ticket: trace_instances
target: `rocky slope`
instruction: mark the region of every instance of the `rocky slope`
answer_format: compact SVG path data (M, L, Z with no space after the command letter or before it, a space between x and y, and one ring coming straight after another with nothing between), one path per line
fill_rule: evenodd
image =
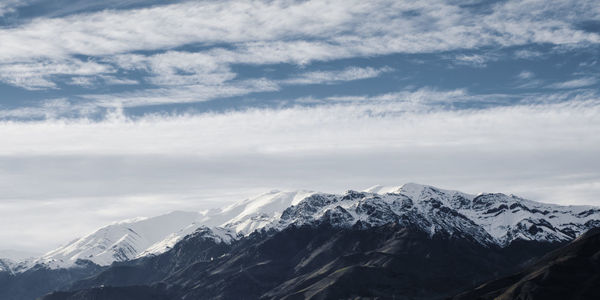
M600 295L600 229L592 229L565 247L549 253L533 265L518 273L483 284L474 289L454 297L455 300L479 299L528 299L532 300L543 299L598 299Z

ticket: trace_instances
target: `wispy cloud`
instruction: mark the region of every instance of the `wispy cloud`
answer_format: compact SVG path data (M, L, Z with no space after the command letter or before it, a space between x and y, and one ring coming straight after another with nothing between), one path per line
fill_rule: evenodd
M109 94L95 94L81 95L80 97L88 101L92 101L94 105L101 107L129 107L179 103L185 103L200 102L227 97L237 96L260 92L270 92L279 90L279 85L271 80L261 79L251 79L249 80L243 80L221 84L199 84L183 86L145 89L128 92Z
M519 49L514 52L514 56L519 59L535 59L543 57L545 54L539 51L532 50L526 49Z
M535 75L533 72L529 71L521 71L517 76L517 78L525 80L527 79L531 79L536 76Z
M139 81L133 79L123 78L118 78L114 76L110 75L95 75L90 76L75 76L71 77L71 80L66 82L66 84L71 85L78 86L86 88L94 88L103 85L109 85L107 86L116 85L135 85L139 84Z
M465 54L461 54L454 57L453 62L454 63L458 65L464 65L473 67L480 68L486 67L488 62L491 61L497 60L497 58L491 55L485 55L473 54L469 55Z
M66 84L73 85L84 87L92 87L94 84L94 78L90 77L85 77L80 76L76 77L72 77L70 81Z
M6 14L14 12L15 9L20 6L24 5L28 2L30 2L31 1L23 0L4 0L0 2L0 17L4 16Z
M517 75L516 76L516 87L522 89L528 89L537 88L543 85L543 80L537 78L535 74L531 71L523 70Z
M111 85L135 85L139 84L139 81L133 79L123 78L116 78L118 77L107 75L109 76L104 75L100 75L99 78L101 78L106 84Z
M594 85L599 81L594 77L582 77L584 78L579 78L563 82L560 82L549 85L550 88L559 89L569 89L585 87L593 85Z
M37 61L22 63L0 64L0 81L24 88L30 90L34 90L50 88L54 88L57 86L51 78L55 75L92 75L112 73L115 72L114 68L108 65L102 64L92 61L83 61L75 59L66 59L57 61ZM83 80L82 77L77 76L74 82L78 80Z
M239 62L262 64L273 62L287 62L305 64L315 60L327 60L397 53L417 53L479 48L486 46L505 46L541 43L582 45L600 42L600 35L582 30L570 25L577 20L574 15L584 17L595 17L595 10L592 4L584 1L570 2L549 6L540 1L509 1L493 5L491 13L483 14L439 1L425 3L389 1L368 1L338 1L269 2L221 1L187 2L132 10L107 11L56 18L39 18L17 27L0 29L3 46L0 50L0 64L31 64L40 60L61 61L79 55L103 58L139 50L156 51L193 44L208 46L227 44L227 49L200 51L206 60L196 63L202 56L194 56L189 67L196 77L181 75L172 67L150 62L153 71L166 70L166 75L153 78L154 84L187 84L200 81L217 81L234 76L228 68L228 64ZM18 80L3 80L9 83L32 89L53 88L56 72L43 68L38 70L37 77L15 74ZM459 57L459 61L476 66L485 65L485 58L475 55ZM408 19L404 13L408 11L420 13ZM168 59L171 53L164 53L165 57L156 56L153 60ZM179 68L185 73L187 67ZM210 71L203 76L203 71Z
M303 73L298 76L297 77L280 81L283 84L299 85L314 84L332 84L338 82L359 80L378 77L383 73L392 71L390 67L385 67L377 69L370 67L360 68L362 67L349 67L339 71L316 71Z
M281 80L273 80L265 78L236 80L237 74L231 71L230 65L244 63L276 63L289 62L289 57L280 57L250 52L240 53L220 48L200 53L174 51L148 56L135 54L117 55L109 61L126 70L139 70L149 73L145 80L157 87L145 90L109 95L88 95L84 98L98 100L102 106L107 103L118 103L125 106L134 106L173 103L198 102L232 96L242 95L256 92L275 91L279 90L281 85L332 84L341 82L372 78L393 70L389 67L376 68L370 67L348 67L342 70L326 71L314 71L302 73L292 78Z
M61 118L85 118L89 117L93 114L98 113L98 107L87 103L73 103L63 98L42 101L38 105L21 107L10 109L0 109L0 120L30 120L34 119L43 120L49 120Z
M545 131L555 117L574 122L572 129L583 125L583 120L594 119L599 108L598 99L593 96L588 100L550 104L540 104L482 110L407 110L405 103L430 101L442 102L455 97L465 97L464 91L435 92L420 90L413 93L382 95L373 99L384 99L377 102L369 101L336 104L314 107L296 107L285 109L261 109L218 114L209 114L174 116L149 115L132 121L118 113L109 116L106 121L68 120L23 124L16 122L2 122L0 132L7 144L0 150L0 154L50 153L55 154L76 152L101 154L120 153L147 153L214 154L245 149L262 152L279 151L295 151L300 148L312 150L351 146L340 141L350 138L357 143L350 147L406 147L403 143L395 144L384 137L412 137L415 144L449 143L467 146L481 139L470 139L471 135L484 129L469 129L470 122L480 120L479 116L489 115L488 130L507 132L522 132L526 126L534 136L533 127ZM436 133L427 133L430 128L424 124L415 132L401 131L397 129L422 119L433 119L438 117L440 121L435 126L448 122L453 125L445 129L435 127ZM542 123L518 124L511 122L504 123L512 113L525 115L530 113ZM545 141L561 148L571 137L565 137ZM304 139L310 139L314 130L320 131L320 138L308 143ZM174 129L182 123L199 130ZM76 145L66 142L59 136L80 142ZM573 112L585 113L579 118L571 119ZM595 126L586 126L583 135ZM292 129L297 133L291 136L286 133ZM275 124L269 120L281 120L281 124ZM39 145L33 148L31 142ZM388 98L398 98L389 102Z
M221 84L235 78L237 75L230 70L229 64L238 62L220 58L215 54L214 50L208 53L202 53L171 51L153 55L145 56L136 54L120 55L114 57L112 61L122 68L128 70L143 70L149 73L148 81L153 84L159 86L204 85L210 85Z

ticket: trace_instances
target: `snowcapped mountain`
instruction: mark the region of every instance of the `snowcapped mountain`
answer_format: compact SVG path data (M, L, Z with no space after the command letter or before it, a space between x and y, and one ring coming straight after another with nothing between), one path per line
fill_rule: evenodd
M411 183L394 187L376 186L361 192L349 191L341 195L318 193L308 191L286 192L274 191L250 198L223 208L200 212L175 212L152 218L142 218L115 223L48 253L32 263L54 268L73 267L78 260L89 260L101 266L108 265L115 261L123 261L166 252L187 235L201 231L205 237L221 242L228 243L258 230L282 230L291 225L320 224L325 222L338 227L368 228L391 223L418 227L432 235L442 235L473 240L483 245L498 245L503 247L516 240L525 240L555 242L570 241L588 229L600 226L600 208L588 206L562 206L531 201L510 195L498 194L484 194L474 195L417 184Z
M34 252L25 251L9 250L0 250L0 272L7 272L12 273L19 270L28 268L31 264L32 260L33 262L39 254Z
M503 194L488 194L472 195L456 191L446 190L424 185L410 183L399 187L386 187L376 186L361 192L349 191L344 195L313 194L295 205L285 210L278 222L274 222L264 227L271 227L279 230L293 224L301 225L322 222L327 222L337 226L379 226L390 222L419 227L432 235L439 234L473 239L482 244L494 244L505 246L518 239L535 241L558 242L569 241L591 228L600 226L600 209L592 206L564 206L541 203Z
M417 209L426 217L437 211L450 210L459 214L460 218L465 217L485 230L493 239L495 243L504 246L517 239L554 242L569 241L591 228L600 226L600 208L591 206L564 206L542 203L524 199L513 195L507 195L499 193L472 195L456 191L445 190L429 186L410 183L402 186L388 195L400 194L406 196L413 200Z
M151 218L139 218L123 221L106 226L88 235L73 241L64 246L47 253L38 259L29 262L28 266L41 265L52 269L74 267L78 260L89 260L101 266L105 266L117 261L125 261L149 255L157 255L168 250L184 237L199 230L204 230L206 236L215 240L228 243L240 235L246 235L257 229L262 228L276 221L286 208L297 203L312 192L305 191L291 192L273 191L233 204L221 209L216 209L200 212L189 212L177 211Z
M25 259L17 261L11 259L5 258L0 258L0 272L16 273L24 271L28 269L33 266L32 262L36 259L34 258Z
M142 252L155 244L164 240L172 234L181 230L193 223L200 215L196 212L187 212L178 211L151 218L139 218L123 221L109 225L100 229L95 232L69 243L44 255L33 263L41 264L51 268L61 268L73 266L77 260L89 260L101 266L110 264L115 261L121 261L134 259Z
M0 259L0 272L12 272L12 268L14 264L15 263L8 259Z

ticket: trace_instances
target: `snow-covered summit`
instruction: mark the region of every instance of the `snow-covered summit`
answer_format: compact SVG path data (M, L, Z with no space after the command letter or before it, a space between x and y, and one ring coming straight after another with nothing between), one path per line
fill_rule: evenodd
M5 258L0 258L0 272L8 272L12 273L12 269L14 265L14 263L12 260Z
M312 192L305 191L289 192L272 191L252 198L247 199L223 208L200 212L191 212L177 211L151 218L134 218L114 223L47 253L34 261L30 265L40 264L50 268L65 268L74 266L78 260L89 260L101 266L109 265L116 261L125 261L149 255L156 255L167 251L184 237L197 231L209 229L212 233L205 236L221 242L228 243L242 235L246 235L275 221L287 207L297 203Z
M20 270L29 268L32 263L36 258L39 254L34 252L8 249L3 249L5 250L0 250L0 272L7 272L11 273L16 272Z
M190 212L177 211L151 218L139 218L113 223L79 239L73 241L64 246L47 253L34 262L38 264L42 264L52 268L72 267L79 259L91 261L99 265L108 265L115 261L122 261L134 259L142 252L154 244L163 240L173 233L189 225L200 216L198 212Z
M329 194L306 191L287 192L273 191L256 196L222 208L199 212L175 212L151 218L137 218L112 224L44 255L32 263L54 268L62 268L74 266L78 260L89 260L100 265L108 265L115 261L129 260L149 255L156 255L167 251L186 236L200 232L202 237L225 243L230 243L257 230L267 229L282 230L291 225L328 223L334 226L362 228L386 224L391 222L420 228L432 235L441 235L471 239L482 244L504 246L517 239L554 242L571 240L590 228L600 226L600 208L588 206L563 206L541 203L503 194L482 194L474 195L413 183L400 186L375 186L363 191L351 191L341 194ZM6 264L0 268L10 268Z

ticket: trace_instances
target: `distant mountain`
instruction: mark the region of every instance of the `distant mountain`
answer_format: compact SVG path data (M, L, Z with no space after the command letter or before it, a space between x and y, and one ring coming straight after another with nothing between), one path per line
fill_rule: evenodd
M51 291L69 289L73 282L98 274L103 268L88 261L80 260L76 264L69 268L55 269L51 269L38 265L24 270L20 269L14 270L17 272L0 272L0 299L7 300L19 299L20 300L31 300L41 296Z
M202 227L210 226L217 237L227 242L238 237L238 233L244 235L277 220L284 209L298 202L312 192L283 192L273 191L223 208L200 212L189 212L177 211L151 218L139 218L123 221L106 226L84 237L77 239L30 262L30 266L41 265L51 269L68 268L74 266L77 260L88 260L101 266L107 266L114 262L126 261L145 256L159 254L168 250L181 239Z
M140 253L167 238L171 235L185 229L200 215L195 212L182 212L178 211L151 218L141 218L119 222L102 228L93 233L72 242L46 254L34 262L34 264L41 264L53 269L73 267L77 260L88 260L101 266L109 265L115 261L124 261L137 258Z
M533 265L518 273L485 283L470 291L460 294L452 299L456 300L479 299L526 299L533 300L572 299L590 299L600 299L600 229L596 228L589 231L565 247L549 253Z
M474 283L516 270L521 265L548 251L574 239L585 231L600 225L600 209L589 206L563 206L540 203L505 194L484 194L474 195L417 184L406 184L398 187L376 186L361 192L351 191L341 195L310 192L271 192L219 209L201 212L175 212L157 217L131 220L112 224L45 255L21 269L10 280L15 280L28 272L48 272L95 266L98 272L88 279L72 278L60 284L87 296L76 296L71 292L53 294L50 299L86 299L107 293L115 297L121 292L126 294L138 290L145 295L154 294L158 297L233 298L245 296L275 298L293 294L300 298L311 294L330 299L342 289L350 291L342 296L376 295L372 286L381 282L385 287L381 295L394 297L404 295L426 299L451 295ZM438 281L439 289L428 286ZM364 282L357 281L364 275ZM27 299L15 297L6 299Z
M249 234L258 229L271 229L280 230L292 224L308 224L326 214L330 215L336 226L353 226L357 221L364 226L375 226L393 222L403 222L416 223L431 234L441 232L468 236L483 244L507 245L515 239L559 242L570 241L586 230L600 225L600 208L588 206L561 206L536 202L502 194L486 194L474 195L417 184L407 184L397 187L373 187L363 192L350 191L342 196L305 191L293 192L275 191L242 201L224 208L201 212L175 212L152 218L143 218L125 221L110 225L80 239L76 240L41 257L33 264L43 264L51 268L62 268L71 266L79 259L89 260L101 266L109 265L113 262L124 261L165 252L185 236L204 226L209 227L218 235L227 241Z
M6 259L0 259L0 272L11 272L12 274L12 270L14 263L12 260Z
M7 259L18 262L21 261L37 257L39 257L41 253L22 250L21 250L2 249L4 250L0 250L0 259Z
M9 273L18 272L24 268L30 268L30 261L36 260L36 256L39 256L39 253L32 252L26 251L8 250L0 250L0 272L5 272Z

